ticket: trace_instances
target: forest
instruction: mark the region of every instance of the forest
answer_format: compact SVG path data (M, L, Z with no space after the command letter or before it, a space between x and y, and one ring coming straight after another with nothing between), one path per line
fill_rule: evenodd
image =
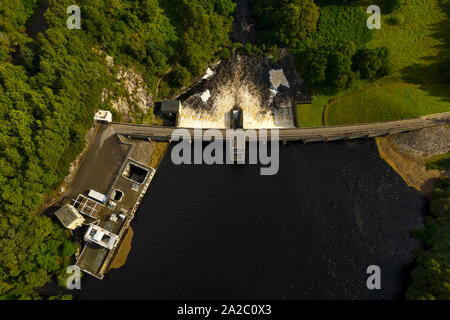
M71 163L84 147L86 133L92 125L93 114L100 107L103 88L114 88L113 71L108 70L105 60L106 53L113 56L118 64L134 67L141 71L150 88L154 88L158 79L171 70L161 83L161 97L190 82L191 77L200 76L208 63L221 56L222 50L230 44L229 34L232 25L235 3L230 0L166 0L162 1L152 0L131 1L127 0L81 0L76 2L82 9L82 30L69 30L66 26L67 15L66 10L72 1L50 0L45 14L46 30L32 39L27 29L42 2L35 0L5 0L0 2L0 257L0 299L42 299L36 291L52 279L58 279L61 285L65 284L66 270L76 249L68 233L46 216L36 214L43 201L63 181Z
M414 230L413 235L417 238L422 240L425 245L424 249L417 250L416 255L417 265L412 272L412 282L406 294L406 298L412 300L450 300L450 192L450 178L446 178L438 182L434 191L434 198L431 203L430 212L425 221L425 230ZM440 167L444 170L449 170L448 160L446 166Z
M275 46L288 48L297 58L298 69L309 86L316 87L329 87L340 89L352 87L356 79L373 80L390 74L388 48L382 47L371 49L364 46L372 37L372 31L366 27L367 14L360 6L344 5L353 1L287 0L252 0L251 4L253 16L257 31L252 40L257 49L262 46L262 50Z

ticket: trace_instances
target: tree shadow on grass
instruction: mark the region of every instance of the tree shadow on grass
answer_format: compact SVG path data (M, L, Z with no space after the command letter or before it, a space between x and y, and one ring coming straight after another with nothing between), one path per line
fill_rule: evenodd
M402 79L409 83L420 85L422 89L427 91L430 95L442 98L445 101L450 102L450 92L448 85L450 85L448 77L450 65L449 60L450 62L450 30L448 27L450 24L450 13L447 8L443 8L447 14L447 18L439 23L434 24L432 27L432 36L440 41L440 44L435 47L440 50L440 54L436 56L430 56L422 58L425 63L417 63L406 67L400 70Z

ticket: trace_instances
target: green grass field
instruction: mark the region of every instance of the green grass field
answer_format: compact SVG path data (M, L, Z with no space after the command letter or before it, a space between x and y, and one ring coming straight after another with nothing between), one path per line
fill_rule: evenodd
M363 123L378 121L384 121L417 117L424 115L449 111L450 99L450 86L440 86L432 87L429 91L413 86L394 86L381 88L379 87L358 92L338 99L326 108L325 119L328 125Z
M316 102L318 98L312 104L302 105L297 105L297 123L299 127L318 127L323 126L322 119L323 107L320 106L320 103ZM325 102L326 104L326 99Z
M443 51L448 49L450 45L450 19L439 4L439 0L411 0L403 2L402 7L391 14L382 14L382 28L374 32L372 40L366 46L370 48L384 46L389 47L390 53L392 75L373 82L359 80L354 87L337 93L315 92L313 105L298 107L298 125L303 127L324 125L322 121L324 109L327 105L325 115L326 125L389 120L411 117L446 111L450 111L450 103L449 96L450 86L440 86L439 69L438 65L443 55ZM369 87L388 84L415 84L421 87L388 86L367 91L361 90ZM360 1L360 5L366 8L374 1ZM340 97L334 103L328 103L333 99ZM393 24L394 19L399 23Z
M440 53L444 50L448 50L450 31L449 24L449 20L439 3L439 0L410 0L408 1L403 1L402 7L398 10L388 15L382 15L382 28L374 33L373 40L366 45L370 48L384 46L388 47L391 53L392 78L420 84L436 83L436 62L440 61ZM392 24L392 19L396 19L401 22L398 24Z

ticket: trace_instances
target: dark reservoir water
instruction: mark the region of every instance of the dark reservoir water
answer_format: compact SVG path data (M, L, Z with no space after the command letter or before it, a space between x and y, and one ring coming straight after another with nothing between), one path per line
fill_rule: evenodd
M290 144L280 147L280 172L274 176L259 176L259 166L239 166L173 165L167 153L132 224L134 235L131 251L125 266L118 270L111 270L103 281L86 276L82 280L81 299L389 299L402 297L409 280L409 274L414 262L413 250L421 245L410 237L410 230L423 228L423 215L427 208L427 201L420 193L411 188L380 158L373 139L349 142L321 144ZM369 291L366 286L366 270L369 265L378 265L381 269L381 290Z

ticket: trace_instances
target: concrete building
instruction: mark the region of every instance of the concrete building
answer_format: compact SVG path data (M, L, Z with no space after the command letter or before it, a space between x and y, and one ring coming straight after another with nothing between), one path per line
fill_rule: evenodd
M119 236L115 234L111 233L111 232L96 225L90 225L90 226L86 233L85 234L85 238L84 236L85 241L91 241L105 248L110 249L114 248L117 244L119 239Z
M72 230L74 230L82 225L85 220L82 215L78 213L76 209L71 205L69 204L65 204L65 205L56 211L55 215L64 226L66 228Z
M161 109L160 111L162 115L169 117L176 117L178 113L181 108L181 101L177 100L163 100L161 104Z

